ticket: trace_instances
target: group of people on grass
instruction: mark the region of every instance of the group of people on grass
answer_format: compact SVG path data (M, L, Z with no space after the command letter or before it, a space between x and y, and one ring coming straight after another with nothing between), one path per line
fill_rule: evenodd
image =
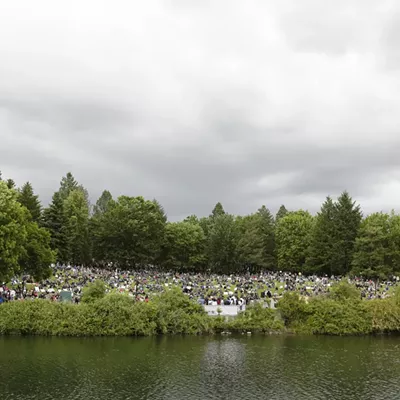
M54 265L52 276L40 282L35 282L33 278L27 275L15 278L9 283L0 283L0 304L6 301L41 299L47 299L53 301L59 300L61 292L71 292L73 302L79 302L85 287L97 280L103 281L106 286L107 293L113 291L127 294L139 301L146 301L153 296L171 288L176 287L191 298L204 305L241 305L272 298L276 300L286 291L297 291L301 296L309 297L328 293L332 285L340 281L343 277L335 276L304 276L300 274L278 271L268 271L238 275L222 275L203 273L179 272L166 272L151 268L138 271L126 271L113 268L103 268L62 265ZM399 281L398 276L393 279L379 283L377 288L375 282L356 278L350 282L360 289L360 296L365 299L384 298L388 296L391 290Z

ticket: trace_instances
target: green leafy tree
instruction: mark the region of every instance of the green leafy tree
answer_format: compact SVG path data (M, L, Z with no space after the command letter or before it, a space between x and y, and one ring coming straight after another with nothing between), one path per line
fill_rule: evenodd
M159 214L160 212L162 216L162 218L165 224L167 221L167 215L164 208L158 200L154 199L152 200L157 210L159 210Z
M390 217L390 252L391 262L393 267L393 271L395 275L400 275L400 215L395 214L392 210Z
M32 185L28 182L26 182L19 191L18 196L18 200L20 204L27 208L31 215L32 221L37 222L41 221L41 216L42 210L38 195L35 195L33 189Z
M286 216L278 220L276 231L277 259L278 267L281 270L296 272L304 272L307 253L310 244L312 228L313 228L313 217L306 211L289 212Z
M193 224L200 224L199 218L195 215L191 215L187 217L186 217L183 222L185 222Z
M214 223L214 220L210 217L203 217L199 219L199 224L203 230L204 233L207 239L209 238L210 232Z
M165 234L164 243L162 247L162 264L168 269L172 269L180 271L198 269L204 267L205 257L205 235L200 225L186 222L178 222L174 223L167 223L165 229Z
M9 189L5 182L0 181L0 281L3 281L20 271L19 262L24 253L24 246L26 242L27 234L27 210L18 203L17 198L17 192Z
M165 217L162 209L153 201L146 200L142 197L136 197L120 196L116 202L112 201L107 211L100 217L98 227L94 234L97 246L102 248L101 261L108 262L116 262L121 266L133 268L137 266L143 266L156 263L159 258L164 235L165 223Z
M50 243L51 238L49 233L45 228L40 228L36 222L32 222L28 222L26 227L27 231L27 239L24 248L24 252L20 260L21 269L32 276L37 280L45 279L51 275L51 264L56 261L56 252L51 250Z
M387 278L394 272L394 266L396 262L397 254L392 252L393 247L392 243L398 243L400 237L394 237L391 231L391 227L393 223L397 226L398 222L397 217L382 213L375 213L370 215L362 221L357 239L356 240L352 263L352 274L374 280L375 281ZM399 235L398 229L395 236Z

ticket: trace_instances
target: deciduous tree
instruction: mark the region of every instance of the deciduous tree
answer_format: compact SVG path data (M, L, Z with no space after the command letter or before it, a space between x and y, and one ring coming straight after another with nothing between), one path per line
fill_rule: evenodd
M311 233L313 225L313 218L308 212L300 210L301 211L291 212L284 217L278 220L276 231L277 259L278 267L281 270L296 272L304 272L306 259L311 237Z
M187 222L178 222L174 223L166 223L164 241L162 248L162 265L168 269L178 270L178 271L202 269L204 267L205 259L205 236L203 231L199 224L194 224Z
M3 281L20 271L20 267L19 262L24 253L24 245L26 244L27 232L26 224L27 226L28 211L18 203L16 191L10 190L5 182L0 181L0 281Z

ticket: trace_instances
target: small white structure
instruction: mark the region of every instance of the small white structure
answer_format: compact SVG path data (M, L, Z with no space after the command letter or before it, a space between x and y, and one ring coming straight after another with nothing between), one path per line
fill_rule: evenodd
M204 308L208 315L213 316L219 316L217 315L226 316L236 316L239 312L244 311L245 311L246 307L245 305L240 306L236 305L204 305ZM222 313L218 314L218 313L218 309L220 309Z

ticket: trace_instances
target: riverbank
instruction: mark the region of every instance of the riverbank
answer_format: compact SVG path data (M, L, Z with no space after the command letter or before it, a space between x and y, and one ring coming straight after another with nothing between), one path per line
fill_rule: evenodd
M277 309L264 308L259 304L249 307L235 318L213 317L207 315L202 307L178 291L173 290L162 294L150 302L134 302L128 295L112 294L99 298L95 298L77 305L42 300L10 302L0 305L0 334L5 335L87 336L141 336L185 334L193 335L206 334L217 334L225 332L240 333L248 332L255 333L294 333L328 335L359 335L400 332L400 293L389 299L367 301L359 299L358 292L348 285L340 283L329 296L312 298L307 302L295 293L286 293L279 302Z

